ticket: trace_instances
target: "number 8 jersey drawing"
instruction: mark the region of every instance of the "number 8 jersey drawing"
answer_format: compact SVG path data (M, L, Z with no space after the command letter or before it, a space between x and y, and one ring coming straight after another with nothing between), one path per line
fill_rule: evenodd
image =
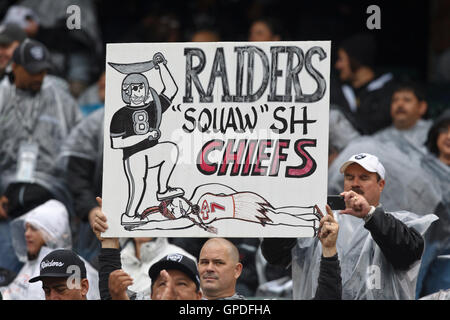
M125 211L121 217L121 225L127 228L142 224L140 205L144 197L147 184L147 174L149 169L158 170L156 197L158 201L164 201L185 195L183 189L169 186L169 181L178 159L178 148L175 143L167 141L159 141L161 134L159 128L161 121L162 115L170 106L172 101L177 94L178 88L167 66L167 62L161 53L156 53L150 61L126 64L110 63L108 64L119 72L126 75L122 82L121 93L125 105L114 113L110 125L111 148L123 150L123 166L128 184L128 198ZM148 78L142 74L153 69L158 70L163 87L159 95L149 84Z

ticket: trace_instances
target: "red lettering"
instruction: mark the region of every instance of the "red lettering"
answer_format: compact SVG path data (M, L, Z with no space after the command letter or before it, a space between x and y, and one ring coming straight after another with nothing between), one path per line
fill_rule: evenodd
M265 153L266 148L272 146L272 141L270 140L261 140L259 143L257 156L256 161L253 167L252 174L252 176L260 176L258 175L265 176L267 173L267 166L261 166L261 161L270 159L270 153Z
M233 164L232 170L230 175L233 176L238 175L241 165L242 159L246 146L247 140L240 140L238 143L237 151L235 152L232 151L234 147L235 141L234 139L228 141L228 143L224 153L222 163L219 170L218 175L226 175L228 166L231 161Z
M275 146L274 153L272 157L272 160L270 168L270 176L277 176L280 168L280 162L282 161L286 161L288 156L287 154L282 152L283 149L288 148L290 144L290 140L278 140Z
M199 154L197 160L197 167L199 171L206 175L210 175L214 174L217 170L217 165L216 163L212 163L208 161L208 156L212 151L217 150L222 150L222 149L224 145L224 141L216 139L208 142L204 145Z
M315 172L317 165L315 161L311 156L304 148L307 147L316 147L316 139L300 139L295 142L294 150L298 156L302 159L302 164L296 167L287 167L285 177L299 178L308 176Z

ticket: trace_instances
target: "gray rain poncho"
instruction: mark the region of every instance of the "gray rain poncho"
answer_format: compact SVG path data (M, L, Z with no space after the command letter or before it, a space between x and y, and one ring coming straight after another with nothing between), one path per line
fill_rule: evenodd
M38 275L40 271L40 262L46 255L55 249L71 249L71 235L69 223L69 215L64 205L60 202L56 200L50 200L25 214L15 219L11 223L11 234L13 246L17 256L21 261L25 263L13 282L7 287L2 288L2 292L4 299L17 300L43 300L45 297L41 282L29 283L29 279ZM25 237L26 224L30 224L42 234L45 244L41 249L37 258L33 260L28 260L27 255L27 247ZM98 272L82 258L86 265L87 275L89 282L89 286L88 299L99 299L98 280Z
M21 142L30 141L37 144L39 149L35 172L34 181L48 190L58 199L66 203L69 196L63 181L58 173L55 161L60 151L61 145L77 122L81 120L81 115L76 101L59 87L45 86L43 85L39 93L33 96L29 93L11 86L0 86L0 135L2 142L0 149L0 192L4 192L10 183L18 182L16 178L18 152Z
M335 150L340 151L346 147L349 142L361 136L359 132L357 131L339 108L331 105L329 115L329 140L330 148Z
M96 163L96 170L94 179L102 179L103 147L103 133L104 109L102 108L93 112L75 127L61 148L61 152L58 159L59 165L65 170L67 163L68 157L73 156L89 160ZM101 182L96 180L96 184Z
M339 224L339 233L337 243L337 249L341 268L343 299L370 299L383 300L414 299L417 279L421 260L415 262L407 271L396 271L384 256L381 250L373 239L368 230L364 228L364 220L335 212L334 216ZM293 293L295 299L312 299L317 288L317 281L319 274L321 256L322 252L319 238L299 238L296 245L292 250ZM438 218L434 215L418 216L409 212L389 212L395 217L405 223L408 227L412 227L419 232L422 236L433 221Z
M423 157L422 162L422 168L431 175L438 177L439 185L441 187L443 204L447 210L447 216L441 218L445 219L446 223L444 231L445 231L445 237L448 243L450 235L450 167L443 164L438 158L431 154L428 154ZM436 237L444 241L444 235L443 234ZM450 247L449 243L446 247Z
M405 130L398 130L392 125L374 134L373 138L383 143L392 143L401 151L409 155L417 152L422 154L426 152L426 148L424 145L426 141L428 132L432 124L432 121L420 119L412 128Z

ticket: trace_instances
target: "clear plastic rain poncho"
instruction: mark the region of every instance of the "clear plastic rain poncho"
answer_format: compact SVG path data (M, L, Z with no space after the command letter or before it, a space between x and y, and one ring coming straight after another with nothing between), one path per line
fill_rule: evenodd
M400 151L409 154L412 150L412 148L417 148L419 152L423 153L427 151L424 145L425 141L426 141L428 132L433 122L429 120L419 119L415 125L412 128L404 130L398 130L392 125L374 134L373 138L383 143L394 143Z
M0 86L0 136L2 140L0 147L0 169L1 175L0 192L3 192L10 183L19 182L17 175L18 155L22 142L34 143L38 148L38 153L33 181L47 189L58 199L65 203L69 203L70 196L61 175L57 170L56 161L61 145L72 129L81 119L81 114L78 106L73 98L58 87L44 86L36 95L32 95L28 92L8 86Z
M331 148L340 151L346 147L349 142L361 136L359 132L357 131L339 108L335 106L331 105L329 115L329 143Z
M61 148L61 152L59 157L58 164L64 171L67 166L69 157L73 156L89 160L96 164L94 179L95 186L101 184L103 157L103 132L104 110L103 108L93 112L75 127Z
M446 208L447 215L440 218L445 220L445 227L441 230L446 233L444 234L435 235L435 238L442 240L446 239L447 247L449 247L450 227L450 167L445 165L438 158L432 154L426 154L422 159L422 168L427 172L435 177L439 177L438 181L442 192L442 198L443 204Z
M417 279L420 266L420 260L415 262L407 271L396 271L386 259L380 249L371 236L368 230L364 228L364 220L347 215L340 215L337 210L334 215L339 225L339 233L337 243L337 249L341 268L343 299L382 300L414 299ZM298 238L296 246L292 249L293 299L313 299L316 290L320 267L320 261L322 252L319 238ZM408 227L412 227L423 235L433 221L438 220L434 214L420 216L402 210L401 212L388 212L395 217L405 223Z
M45 297L41 282L29 283L29 279L38 275L40 271L40 262L46 255L55 249L71 249L71 235L69 223L69 215L64 205L60 202L56 200L50 200L25 214L15 219L11 223L11 234L13 246L17 256L21 261L26 262L14 280L8 287L2 288L2 292L4 299L19 300L43 300ZM45 244L41 249L37 258L33 260L28 260L27 253L27 246L25 238L25 232L27 223L31 225L38 230L42 234ZM99 299L98 280L98 272L82 258L86 265L87 275L89 282L89 286L88 299Z

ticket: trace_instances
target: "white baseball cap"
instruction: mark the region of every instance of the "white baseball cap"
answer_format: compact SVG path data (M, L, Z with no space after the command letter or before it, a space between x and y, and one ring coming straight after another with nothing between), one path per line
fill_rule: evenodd
M384 167L376 156L366 153L362 153L354 155L352 157L341 166L340 171L343 174L345 170L350 164L355 163L359 164L361 166L366 170L370 172L374 172L378 173L380 177L384 180L385 178L385 169Z

